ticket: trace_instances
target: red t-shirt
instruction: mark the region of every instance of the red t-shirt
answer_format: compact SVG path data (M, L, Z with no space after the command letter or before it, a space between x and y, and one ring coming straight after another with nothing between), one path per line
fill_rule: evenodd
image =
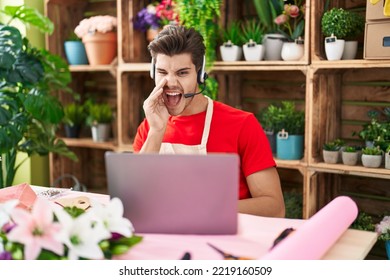
M214 101L214 106L213 113L207 146L207 153L235 153L239 155L240 159L240 181L239 198L242 199L251 197L245 178L249 175L261 170L276 166L275 162L273 158L269 143L261 126L253 114L226 105L220 102ZM163 141L164 142L189 145L200 145L203 132L206 112L203 112L189 116L171 116L169 119ZM139 126L133 145L134 151L138 152L141 148L147 137L149 126L146 119Z

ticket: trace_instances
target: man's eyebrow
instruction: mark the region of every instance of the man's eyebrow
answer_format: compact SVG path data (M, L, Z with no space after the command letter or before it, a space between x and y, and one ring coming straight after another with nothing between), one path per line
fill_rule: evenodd
M181 68L175 71L175 72L179 72L189 70L192 68L190 67L183 67L185 68ZM167 71L163 68L161 68L157 67L157 69L156 67L157 71Z

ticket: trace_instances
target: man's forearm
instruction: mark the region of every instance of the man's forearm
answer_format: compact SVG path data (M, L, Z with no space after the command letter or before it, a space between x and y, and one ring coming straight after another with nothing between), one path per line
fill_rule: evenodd
M157 153L160 151L161 145L163 139L164 133L159 132L149 131L148 136L140 151L140 153Z
M275 198L267 196L260 197L250 198L239 200L238 203L238 213L250 214L259 216L285 218L285 209L284 204L280 204Z

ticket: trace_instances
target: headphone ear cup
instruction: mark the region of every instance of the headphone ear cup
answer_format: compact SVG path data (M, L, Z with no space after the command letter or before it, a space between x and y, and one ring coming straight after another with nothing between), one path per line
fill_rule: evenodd
M203 56L203 62L200 70L198 71L197 76L197 80L198 84L204 84L206 79L207 79L208 76L206 72L205 71L205 66L206 62L205 60L205 56Z

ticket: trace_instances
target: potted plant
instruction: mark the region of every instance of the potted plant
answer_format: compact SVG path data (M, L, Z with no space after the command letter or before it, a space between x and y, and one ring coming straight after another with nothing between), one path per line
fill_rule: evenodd
M387 131L386 130L386 125L383 124L378 121L379 112L375 110L370 110L368 113L368 117L370 118L370 122L363 125L363 129L358 132L354 132L353 135L358 135L361 139L365 141L365 145L368 147L373 147L374 143L374 141L383 138Z
M224 43L220 47L221 56L223 61L237 61L241 60L242 54L242 47L243 43L241 33L241 23L238 21L232 21L223 32L223 39Z
M362 162L363 166L370 168L376 168L380 167L381 163L382 163L383 151L378 147L366 147L362 149Z
M114 118L112 108L108 104L104 103L92 103L87 106L88 115L86 120L88 125L91 126L92 137L94 142L103 142L108 140L110 136L111 126L111 122Z
M385 167L386 169L390 169L390 145L386 148L385 153Z
M346 28L350 28L349 22L350 18L348 12L342 8L337 8L336 7L324 12L321 21L321 26L322 32L325 37L325 52L328 60L340 60L342 56L344 48L345 42L344 38L349 34L350 30Z
M345 28L349 31L345 36L345 41L344 50L342 55L342 59L344 60L349 59L355 59L357 53L358 43L357 39L360 35L364 33L365 27L365 17L360 14L356 12L348 11L349 20L347 21L349 25L350 26Z
M84 109L83 105L76 103L71 103L69 104L64 106L64 116L63 121L65 129L65 133L66 137L73 138L78 138L80 133L81 127L81 125L85 122L86 118L85 110Z
M345 148L342 152L342 160L343 164L351 166L353 166L357 164L359 157L359 153L356 148L355 146L345 146Z
M380 223L375 225L375 231L377 232L378 236L378 240L384 241L388 260L390 260L390 216L384 216Z
M340 140L341 139L336 139L336 140L328 142L323 145L323 158L325 163L335 164L339 162L340 156L340 151L344 144L344 141Z
M277 122L282 131L278 131L276 147L277 151L277 158L281 159L292 160L301 159L303 156L303 139L305 124L305 116L304 111L300 111L295 109L295 103L291 101L282 101L282 106L278 108Z
M56 136L56 130L63 117L63 109L58 99L51 94L51 90L71 90L67 87L71 80L68 64L61 57L52 54L46 50L34 48L27 39L22 36L17 28L7 25L0 25L0 59L1 63L0 80L0 126L0 151L2 167L0 171L0 188L12 185L16 172L21 165L16 163L17 152L25 152L28 156L37 155L47 155L52 152L77 160L76 155L68 149L65 143ZM14 19L18 19L23 23L38 27L40 31L51 33L53 29L53 23L34 9L23 6L6 6L2 12Z
M269 1L259 0L253 0L254 5L259 19L261 23L264 27L265 37L264 35L263 45L265 49L265 53L264 56L265 60L281 60L281 52L283 44L285 37L280 30L280 26L275 22L275 18L279 15L283 13L284 7L284 0L273 0Z
M242 25L242 41L246 43L243 45L243 49L244 57L246 61L259 61L263 59L264 49L262 43L264 34L261 26L257 20L253 19L251 20L246 20Z
M108 15L99 15L81 20L74 30L75 34L81 39L85 46L86 51L89 63L94 66L97 65L110 64L117 55L117 32L116 34L117 21L116 17Z
M73 31L71 35L64 43L64 49L67 60L70 65L84 65L88 64L88 60L85 49L84 45L81 40L80 37L79 39Z
M296 0L292 1L289 1L293 4L285 4L283 13L277 16L274 21L280 26L280 32L284 35L286 40L283 44L281 51L281 58L286 61L294 61L298 60L303 56L304 52L304 41L302 38L305 26L305 22L304 18L305 14L305 6L304 1L300 0Z
M265 133L270 144L271 148L273 154L276 154L276 133L280 131L282 128L280 125L280 108L275 105L271 104L263 110L257 114L257 117Z

